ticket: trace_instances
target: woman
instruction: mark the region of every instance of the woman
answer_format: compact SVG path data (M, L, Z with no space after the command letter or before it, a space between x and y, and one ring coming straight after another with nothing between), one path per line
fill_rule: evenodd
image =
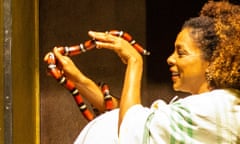
M89 123L83 130L74 143L101 143L108 144L118 143L127 144L152 143L156 144L169 143L240 143L240 59L239 55L240 49L240 45L239 41L240 37L240 10L239 6L232 5L227 2L213 2L211 1L204 6L201 12L201 16L186 21L176 39L174 52L167 60L171 71L174 90L193 93L192 95L183 99L175 100L167 104L160 100L155 101L150 108L144 108L141 104L140 93L143 61L139 53L126 41L120 38L105 33L89 31L89 35L96 40L96 44L98 48L104 48L112 50L116 52L127 66L121 98L118 109L106 113ZM83 75L74 65L71 60L67 57L60 55L58 51L54 48L54 53L62 65L64 71L67 75L69 79L73 80L82 93L94 104L94 106L101 109L103 104L103 96L98 91L94 83ZM118 107L118 102L116 101L115 106ZM92 97L98 97L97 101ZM87 92L93 92L88 95Z

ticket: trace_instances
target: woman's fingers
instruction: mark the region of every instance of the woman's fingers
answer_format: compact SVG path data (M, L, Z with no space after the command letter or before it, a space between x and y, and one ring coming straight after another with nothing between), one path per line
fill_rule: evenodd
M47 53L44 57L44 62L47 62L49 57L49 55L53 52L51 52Z
M53 50L54 54L59 62L63 67L69 64L71 61L69 57L63 55L59 52L57 47L56 46Z
M109 42L110 43L114 42L116 37L108 33L100 32L90 31L88 32L89 36L90 36L94 39L98 41Z
M97 48L104 48L115 51L125 64L127 63L130 58L133 58L138 59L140 56L139 52L126 40L124 38L107 33L99 32L89 31L89 36L90 36L97 41L95 43Z
M108 33L100 32L89 31L89 35L95 40L96 40L95 45L96 43L96 48L105 48L113 50L117 50L116 49L118 45L117 44L121 41L123 41L123 39L119 37L115 36L112 35Z
M89 31L89 35L94 39L96 40L96 47L99 48L105 48L117 51L118 50L120 50L124 45L124 41L126 40L124 40L120 37L115 36L108 33L100 32ZM126 43L128 43L127 40Z

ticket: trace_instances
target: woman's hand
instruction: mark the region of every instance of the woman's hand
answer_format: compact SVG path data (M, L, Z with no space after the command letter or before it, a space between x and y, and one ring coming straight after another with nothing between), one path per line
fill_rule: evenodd
M112 50L117 53L123 62L124 63L126 64L130 61L128 60L138 61L142 62L142 58L138 51L134 48L133 47L129 42L120 37L114 36L110 34L102 32L99 32L89 31L89 36L96 40L96 47L100 49L101 48L105 48L111 50Z
M62 55L58 50L56 46L53 50L53 52L58 62L58 67L60 67L60 68L66 77L70 80L74 82L76 82L76 80L79 80L79 77L84 78L84 76L77 67L71 59L67 56ZM49 54L46 54L45 58L44 56L44 61L48 61L47 60Z

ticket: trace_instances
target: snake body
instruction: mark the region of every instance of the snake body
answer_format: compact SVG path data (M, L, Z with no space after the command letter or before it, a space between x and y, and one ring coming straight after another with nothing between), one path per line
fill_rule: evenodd
M95 115L87 106L75 85L72 81L68 80L61 71L61 70L57 65L57 60L52 52L50 52L47 60L48 68L49 72L53 78L54 78L64 87L71 93L75 100L75 101L84 117L89 121L93 120L95 117ZM96 47L95 40L88 40L78 45L72 46L59 47L57 48L58 50L62 55L69 56L79 55L80 54L88 51ZM126 32L122 31L114 30L110 30L112 31L106 31L106 33L123 38L124 39L130 43L138 52L144 55L149 55L150 53L146 50L132 38L132 36ZM112 110L113 108L113 104L112 97L110 94L109 88L107 84L103 83L99 85L103 94L105 103L105 107L106 111Z

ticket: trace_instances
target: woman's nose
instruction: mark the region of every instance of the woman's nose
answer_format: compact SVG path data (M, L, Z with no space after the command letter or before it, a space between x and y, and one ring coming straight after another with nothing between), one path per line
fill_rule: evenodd
M169 66L170 64L170 66L175 64L176 61L173 54L171 55L167 58L167 62Z

